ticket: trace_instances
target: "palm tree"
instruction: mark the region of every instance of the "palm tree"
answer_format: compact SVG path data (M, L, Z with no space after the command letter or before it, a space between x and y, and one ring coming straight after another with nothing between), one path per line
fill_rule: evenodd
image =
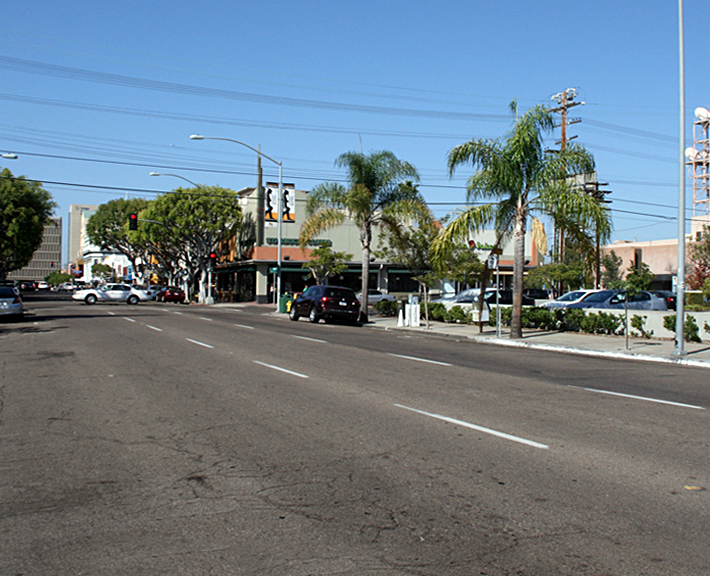
M348 182L347 186L338 183L328 182L316 186L309 196L306 208L307 218L300 230L300 242L302 249L317 235L342 223L347 219L353 220L359 229L362 252L362 295L359 321L367 322L369 265L373 228L379 226L395 231L404 224L405 220L427 209L423 199L412 182L419 180L417 169L407 162L401 161L391 151L377 151L367 155L356 152L347 152L336 158L335 165L346 169Z
M579 235L584 230L596 230L603 238L608 237L610 230L610 213L593 197L571 188L567 175L591 172L594 167L593 157L581 146L569 145L562 151L545 151L542 137L553 129L552 113L545 106L538 105L516 120L512 129L503 141L486 139L473 139L451 150L447 159L450 176L459 165L470 163L477 171L469 178L467 198L470 203L490 198L493 202L461 210L442 232L435 242L434 250L439 258L445 258L457 242L493 223L497 232L497 245L512 237L514 254L513 287L513 308L510 338L522 338L522 299L525 253L525 236L528 219L532 218L533 240L541 253L547 252L547 240L543 223L533 215L534 212L560 218L564 226ZM513 101L510 109L517 113L517 103Z

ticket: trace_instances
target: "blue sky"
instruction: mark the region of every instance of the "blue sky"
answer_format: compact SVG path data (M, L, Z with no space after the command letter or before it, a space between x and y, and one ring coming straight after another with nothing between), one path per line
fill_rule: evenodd
M242 140L284 163L284 180L306 191L322 181L342 178L332 161L349 150L389 150L420 169L422 191L439 217L464 205L469 168L461 168L449 179L445 160L449 149L471 138L502 138L512 126L508 103L516 97L522 109L551 102L551 96L573 86L586 104L573 109L569 116L583 120L568 129L596 158L599 181L610 185L616 239L659 239L677 236L678 158L678 2L669 0L610 2L529 1L359 2L196 2L172 1L88 3L26 0L3 12L4 26L0 44L1 104L0 151L20 154L19 160L0 162L0 166L43 182L58 204L57 214L66 218L70 204L99 204L124 195L152 197L185 183L172 177L149 177L151 171L178 173L195 182L238 189L255 184L255 153L230 142L189 140L192 133ZM694 108L710 107L708 39L705 1L685 0L687 140L691 144ZM276 167L264 162L267 179L276 179ZM686 202L692 207L690 180ZM548 139L553 148L560 131Z

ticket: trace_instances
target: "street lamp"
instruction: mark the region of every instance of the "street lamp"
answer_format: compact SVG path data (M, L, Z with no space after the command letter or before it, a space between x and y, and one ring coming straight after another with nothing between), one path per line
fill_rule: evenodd
M13 160L18 159L18 155L13 153L2 153L1 156L5 159L11 159Z
M282 209L283 194L282 162L278 161L246 143L234 139L218 137L210 137L197 134L194 134L189 137L194 140L202 140L207 139L228 141L242 145L257 153L260 157L264 157L279 166L278 195L277 245L277 281L276 298L277 310L281 292L282 270L282 227L283 207Z
M182 179L195 187L205 190L204 186L198 184L181 175L172 173L166 173L150 172L149 176L170 176ZM208 269L208 283L207 304L213 304L212 289L212 263L210 260L210 265ZM210 230L210 253L212 250L212 233ZM211 215L211 202L210 205L210 225L212 224ZM208 192L211 199L212 195Z

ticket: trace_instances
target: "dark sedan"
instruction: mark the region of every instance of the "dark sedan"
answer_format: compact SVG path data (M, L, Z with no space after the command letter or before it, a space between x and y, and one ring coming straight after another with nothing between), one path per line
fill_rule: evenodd
M185 301L185 292L181 288L173 286L169 286L162 289L158 292L156 296L156 300L162 302L175 302L180 303Z
M360 304L353 290L345 287L316 285L310 287L301 295L292 302L289 314L291 320L296 321L301 317L308 317L310 322L317 323L321 319L327 321L338 320L356 325L360 309Z

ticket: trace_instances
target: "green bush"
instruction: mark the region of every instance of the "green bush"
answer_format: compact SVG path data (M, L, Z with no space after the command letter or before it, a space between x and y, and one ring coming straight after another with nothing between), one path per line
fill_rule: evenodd
M557 309L556 312L560 320L559 330L564 331L569 331L578 332L581 330L581 326L586 316L584 310L580 309Z
M399 302L395 301L381 300L373 305L374 311L383 316L395 316L398 314L399 306Z
M646 316L633 315L631 321L631 327L638 331L643 338L649 338L653 335L653 331L649 332L645 332L645 322L647 318Z
M617 333L622 326L622 318L610 313L600 312L585 315L580 324L580 330L586 333L608 335L613 335Z
M446 322L455 323L470 323L471 316L466 312L459 306L454 306L449 310L447 311L444 318Z
M443 321L447 311L443 303L437 302L438 303L429 304L429 319L436 321ZM424 314L423 303L422 305L422 315Z
M544 308L528 307L522 309L522 325L524 328L528 328L548 330L556 330L558 325L558 321L553 311Z
M705 304L704 299L702 292L685 292L685 302L687 307L694 306L702 306Z
M701 342L699 334L699 328L695 319L693 316L688 315L685 319L684 332L684 340L687 342ZM664 327L669 331L674 332L676 327L676 314L664 316Z

